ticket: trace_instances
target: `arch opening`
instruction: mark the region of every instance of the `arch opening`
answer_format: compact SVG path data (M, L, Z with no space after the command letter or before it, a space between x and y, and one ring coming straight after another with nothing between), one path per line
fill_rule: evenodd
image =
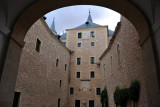
M20 15L18 20L16 22L15 26L14 26L11 38L13 39L22 46L24 45L24 38L28 30L38 18L42 16L46 13L52 10L66 6L68 6L80 4L89 4L101 6L106 7L108 7L120 13L130 20L131 22L135 27L138 33L138 35L140 38L140 42L144 42L149 35L149 28L147 22L144 17L139 10L127 1L121 1L121 2L117 0L101 1L102 2L97 1L93 1L89 0L85 1L76 1L72 0L68 1L68 0L62 2L58 1L51 1L45 2L44 0L40 0L28 8ZM60 103L60 98L58 98L58 102ZM22 52L19 52L19 58L21 53ZM152 52L152 49L148 49L146 50L151 50ZM85 84L89 84L87 83L82 83ZM12 47L10 48L14 48L16 47ZM46 7L47 5L47 8L43 8ZM114 59L115 58L111 59L114 60ZM132 13L134 14L129 14ZM53 5L54 3L54 7ZM127 8L127 12L126 10ZM34 13L34 17L33 15ZM24 21L25 19L25 23ZM151 45L150 43L149 45Z

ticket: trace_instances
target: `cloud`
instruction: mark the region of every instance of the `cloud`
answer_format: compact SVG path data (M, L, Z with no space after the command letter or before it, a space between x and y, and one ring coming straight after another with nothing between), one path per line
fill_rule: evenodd
M86 5L79 5L75 6L71 6L58 9L51 12L45 15L47 17L46 21L49 27L51 26L54 16L55 18L55 26L56 30L58 33L62 33L65 29L70 29L80 25L84 23L87 19L89 12L90 9L91 13L91 14L93 21L94 22L101 25L108 25L111 30L114 30L117 23L120 19L120 14L118 14L118 13L106 8L98 6Z

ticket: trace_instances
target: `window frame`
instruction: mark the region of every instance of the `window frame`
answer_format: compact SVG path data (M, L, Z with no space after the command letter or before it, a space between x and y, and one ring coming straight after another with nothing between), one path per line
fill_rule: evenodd
M78 42L77 47L82 47L82 45L83 44L79 43ZM79 46L79 44L80 44L80 45Z
M56 59L56 67L58 67L59 63L59 59Z
M21 95L22 93L18 91L15 91L14 93L12 106L16 106L19 107L20 102L21 98Z
M65 64L65 71L67 71L67 64Z
M95 32L93 31L90 32L90 37L93 38L95 38Z
M113 71L113 59L111 55L110 57L110 69L111 67L110 71L111 69L111 75Z
M100 95L101 91L101 88L96 88L96 95Z
M92 71L90 73L90 78L95 78L95 73L96 72ZM92 74L93 74L93 75L92 76Z
M39 38L37 38L35 50L38 52L40 52L41 44L41 42Z
M70 87L70 95L73 95L74 93L74 87ZM71 90L72 90L72 91L71 92Z
M59 83L59 88L63 87L62 86L62 80L60 80Z
M118 43L117 48L117 57L118 65L122 64L121 63L120 56L121 52L120 51L120 47Z
M76 78L80 78L81 76L81 72L77 71L76 74ZM78 74L79 74L79 75L78 76Z
M62 99L58 98L58 105L56 106L60 107L60 104L61 100Z
M95 57L92 56L91 58L90 56L90 64L95 64ZM93 57L93 61L92 60Z
M77 65L81 65L81 58L79 56L77 59ZM78 60L78 59L80 59L79 63Z
M78 39L81 39L82 37L82 32L79 32L78 35Z
M91 45L92 47L95 46L95 42L91 42ZM93 44L92 45L92 43L93 43Z

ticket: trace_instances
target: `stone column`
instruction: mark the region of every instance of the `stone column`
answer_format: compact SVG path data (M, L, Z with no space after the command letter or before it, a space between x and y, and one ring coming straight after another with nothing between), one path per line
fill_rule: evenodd
M9 43L9 37L7 36L1 32L0 33L0 82L1 80L2 75L3 71L3 68L6 56Z
M6 36L1 34L0 37L0 58L1 56L0 62L1 60L0 65L3 68L0 68L1 72L1 76L0 89L0 107L12 107L13 100L14 94L14 92L16 81L19 65L20 59L22 48L23 46L17 42L14 38L6 38ZM8 47L8 51L7 49Z

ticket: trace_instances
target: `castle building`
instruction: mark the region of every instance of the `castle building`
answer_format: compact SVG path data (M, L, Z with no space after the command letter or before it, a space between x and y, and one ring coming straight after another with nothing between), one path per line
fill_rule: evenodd
M54 34L49 28L45 22L41 17L40 19L36 21L28 31L24 40L25 41L25 45L23 48L21 57L20 62L16 84L15 91L14 106L12 107L64 107L68 107L68 85L69 87L68 80L69 76L70 56L70 50L59 41ZM61 56L66 56L64 57Z
M116 87L125 88L130 87L131 82L135 80L139 80L141 85L139 99L136 106L145 107L150 107L148 104L148 98L146 90L145 71L142 65L142 50L138 43L139 39L138 34L133 24L129 22L126 18L122 17L122 21L118 23L118 24L116 29L112 37L112 31L108 30L108 26L102 26L93 22L90 12L87 19L88 20L82 24L72 29L67 29L65 34L61 35L61 41L56 33L54 19L51 28L48 27L43 18L41 18L34 23L27 33L25 39L24 38L25 44L23 48L16 83L13 105L15 107L19 106L20 107L100 107L102 106L100 98L100 94L105 87L107 87L108 97L108 101L109 107L116 107L114 100L114 94ZM128 101L126 107L133 107L133 101Z
M109 40L108 30L108 26L102 26L95 23L93 21L90 13L89 12L88 18L85 23L82 24L72 29L67 29L66 32L66 47L70 50L72 51L71 57L70 78L70 94L69 98L70 104L71 107L97 107L101 106L100 99L101 86L100 67L100 63L99 58L104 51L108 46Z

